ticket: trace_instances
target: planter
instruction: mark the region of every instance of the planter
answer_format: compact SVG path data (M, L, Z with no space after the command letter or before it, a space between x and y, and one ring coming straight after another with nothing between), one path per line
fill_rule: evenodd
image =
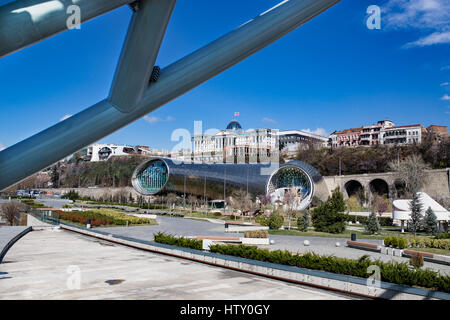
M269 239L270 238L241 238L242 244L257 245L268 245L270 244Z

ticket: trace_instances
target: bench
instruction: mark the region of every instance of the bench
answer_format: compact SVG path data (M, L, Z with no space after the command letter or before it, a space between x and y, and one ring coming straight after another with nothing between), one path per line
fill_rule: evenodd
M369 243L357 241L348 240L347 242L347 246L350 247L358 249L368 250L369 251L380 252L381 250L380 246L376 244Z

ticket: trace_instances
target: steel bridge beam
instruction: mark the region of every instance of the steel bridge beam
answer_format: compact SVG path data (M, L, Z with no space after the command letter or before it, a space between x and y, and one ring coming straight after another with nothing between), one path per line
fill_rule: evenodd
M131 21L114 78L109 97L109 101L118 108L121 112L130 112L135 108L141 99L144 92L149 86L149 80L168 24L177 0L145 0L140 3L138 11L134 13Z
M42 0L18 0L0 7L0 58L6 55L67 30L67 20L70 16L67 12L68 5L76 5L80 7L81 15L81 22L85 22L91 19L124 5L134 2L136 0L50 0L46 1Z
M127 113L120 112L107 100L102 101L87 109L39 133L0 152L0 190L12 185L45 168L65 157L129 124L229 68L254 53L270 44L340 1L341 0L291 0L283 2L233 31L163 69L159 81L151 84L144 94L143 98L134 111Z

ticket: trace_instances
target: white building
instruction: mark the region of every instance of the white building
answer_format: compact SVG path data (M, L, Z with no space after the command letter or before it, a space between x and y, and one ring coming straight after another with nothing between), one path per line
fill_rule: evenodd
M83 150L83 155L85 160L94 162L97 161L104 161L108 160L111 156L124 156L134 154L150 154L148 147L144 146L134 146L136 147L126 145L104 144L95 144L90 146Z
M299 130L288 130L284 131L278 131L279 147L281 152L287 155L295 156L300 148L305 147L309 147L309 144L312 143L320 147L327 147L328 143L328 138L323 136L318 135L307 131Z
M278 149L277 136L278 130L268 129L252 129L244 131L241 126L237 121L233 120L228 124L227 128L213 135L196 135L192 138L193 146L193 160L196 162L221 163L268 162L273 154L278 154Z
M193 160L196 162L221 163L247 163L266 162L278 160L280 150L296 153L300 145L312 141L326 146L327 138L309 132L297 130L280 131L277 129L270 129L266 128L243 130L240 124L235 119L228 124L227 128L213 135L206 135L204 134L196 135L192 138L193 146Z
M406 144L421 143L423 135L427 130L420 124L415 125L395 126L382 128L380 131L380 144L389 145L401 145Z
M427 194L423 192L418 192L419 200L422 205L421 215L424 216L428 208L432 209L437 219L439 229L443 230L444 226L450 222L450 212L447 210ZM411 218L411 213L410 204L412 200L401 199L395 200L393 202L394 209L392 213L392 218L396 219L401 221L402 233L404 230L405 222L408 222Z

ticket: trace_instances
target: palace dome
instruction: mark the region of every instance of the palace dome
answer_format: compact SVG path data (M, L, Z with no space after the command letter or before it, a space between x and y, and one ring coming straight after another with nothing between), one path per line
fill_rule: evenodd
M242 128L240 124L236 120L232 120L228 125L226 128L226 130L234 130L232 131L242 130Z

